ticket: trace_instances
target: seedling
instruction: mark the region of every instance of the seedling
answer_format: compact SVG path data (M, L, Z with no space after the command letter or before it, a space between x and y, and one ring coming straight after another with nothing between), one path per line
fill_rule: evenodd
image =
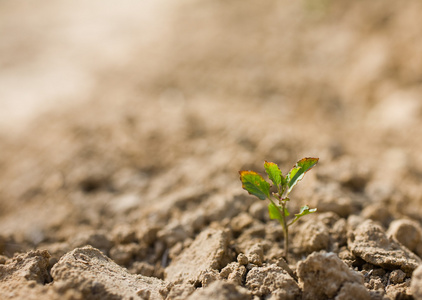
M289 241L288 234L288 228L300 218L317 210L316 208L311 209L306 205L301 207L299 213L295 214L295 217L289 221L287 219L290 215L286 204L290 201L289 196L290 193L294 187L304 176L307 171L308 171L318 163L319 158L303 158L296 163L296 164L284 178L277 164L265 161L264 166L269 178L276 188L276 192L269 193L271 185L260 175L253 171L240 171L240 179L242 183L242 187L250 194L255 196L262 200L268 199L270 201L268 208L270 219L277 219L283 228L284 236L284 252L286 261L287 261Z

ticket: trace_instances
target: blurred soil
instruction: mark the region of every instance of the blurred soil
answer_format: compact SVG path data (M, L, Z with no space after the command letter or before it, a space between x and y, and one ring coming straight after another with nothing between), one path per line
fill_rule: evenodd
M422 52L421 25L422 3L415 0L404 3L392 1L211 1L186 0L170 4L163 1L147 1L141 4L128 0L118 5L101 1L81 2L50 1L37 5L21 1L0 2L0 102L2 106L0 132L0 299L349 299L352 294L361 299L422 299L421 259L422 255ZM320 157L319 163L292 192L291 212L306 204L318 208L318 213L305 217L292 228L289 264L293 275L282 261L284 234L277 222L269 220L266 204L242 191L237 171L247 169L264 173L263 160L277 162L285 174L297 160L307 156Z

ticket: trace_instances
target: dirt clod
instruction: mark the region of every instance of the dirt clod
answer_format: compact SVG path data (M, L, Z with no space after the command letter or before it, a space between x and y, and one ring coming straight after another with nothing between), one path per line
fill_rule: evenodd
M31 251L25 254L21 254L17 255L6 264L4 265L0 265L0 281L3 282L10 280L14 277L21 278L22 280L33 281L38 283L43 284L51 280L47 269L49 265L50 254L46 251L39 250L35 251Z
M417 253L418 245L422 243L422 229L420 225L415 221L403 219L399 219L393 221L388 228L387 235L392 237L407 248L420 256L422 253Z
M36 299L41 293L45 298L48 291L43 285L51 281L51 278L48 272L48 270L50 255L47 251L37 250L22 254L16 255L5 264L0 264L0 299L11 299L28 297L26 299ZM32 294L30 290L34 291Z
M90 246L87 246L82 248L78 248L64 255L52 268L51 273L54 281L52 286L61 294L71 291L76 291L80 293L84 299L128 299L131 297L136 298L147 295L151 299L164 299L169 289L168 284L159 279L140 275L132 275L125 269L118 265L98 250Z
M219 270L229 262L232 258L232 254L229 250L228 245L228 234L224 231L209 228L198 235L192 244L181 253L165 270L166 276L166 280L178 283L185 282L197 282L202 272L209 270Z
M232 262L222 269L220 273L220 277L227 280L229 282L231 282L237 285L243 285L246 275L246 271L247 271L245 266L240 264L237 262Z
M299 283L303 290L303 299L321 299L333 298L340 294L346 294L347 290L340 292L343 288L357 291L361 297L360 299L370 299L368 292L365 289L363 285L363 277L358 273L352 270L333 253L318 252L314 252L298 265L298 271ZM318 277L318 281L314 279ZM344 285L349 282L349 285Z
M398 269L397 270L393 270L390 274L389 278L391 283L394 284L396 284L403 283L405 278L406 278L406 275L402 270Z
M258 266L262 266L263 261L264 257L264 253L263 246L260 244L256 244L247 250L246 255L248 262L254 264Z
M329 247L331 240L329 232L329 229L320 219L310 218L304 222L298 229L299 233L295 241L299 246L298 248L302 249L306 253L311 253L315 251L325 250L329 250Z
M355 231L348 234L348 244L349 248L354 255L361 258L365 261L374 265L380 266L384 268L392 270L397 269L402 269L406 274L410 275L421 262L421 259L406 248L401 246L398 242L388 238L386 233L381 226L370 220L368 220L357 226Z
M241 265L246 265L250 262L249 261L246 255L242 253L240 253L237 258L237 262Z
M261 267L253 267L248 273L246 277L246 282L245 286L252 291L253 294L259 297L267 296L276 292L279 298L280 299L289 299L293 300L300 296L300 290L295 280L284 270L280 267L276 265L268 265Z
M413 273L411 282L410 287L413 297L417 300L422 300L422 265L417 268L416 269Z

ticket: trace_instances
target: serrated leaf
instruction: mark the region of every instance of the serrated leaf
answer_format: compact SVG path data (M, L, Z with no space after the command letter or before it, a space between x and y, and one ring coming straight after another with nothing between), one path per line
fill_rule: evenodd
M278 206L278 207L271 202L270 204L269 202L268 208L270 219L274 219L281 220L283 219L281 212L283 209L282 207ZM285 209L284 212L284 214L286 217L290 215L287 209Z
M242 188L244 188L250 194L254 195L260 199L263 200L270 197L270 185L269 183L265 181L263 177L257 173L253 171L241 171L239 172L240 176L240 179L242 183Z
M277 164L270 162L265 161L264 165L266 173L268 174L269 178L276 186L280 187L280 186L284 180L284 178L282 175L282 173Z
M288 194L292 190L295 185L303 178L304 174L308 171L318 163L319 158L304 158L299 161L296 164L290 171L287 176L287 182L289 189Z
M293 167L287 175L287 179L288 187L290 188L294 186L300 179L295 179L298 178L300 175L300 173L298 173L301 169L301 167L296 166L294 167Z

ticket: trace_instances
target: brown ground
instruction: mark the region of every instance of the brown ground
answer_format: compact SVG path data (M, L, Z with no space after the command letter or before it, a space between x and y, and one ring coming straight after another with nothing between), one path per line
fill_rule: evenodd
M415 0L404 3L393 1L208 1L186 0L171 4L159 1L105 5L103 1L46 2L41 6L21 1L3 1L0 5L0 103L4 108L0 114L0 298L103 299L139 298L198 299L267 299L347 299L354 294L367 299L404 299L421 297L422 276L411 276L422 258L422 100L422 18L422 4ZM280 260L284 236L277 223L268 219L265 203L247 195L241 187L237 171L248 168L263 173L263 160L277 162L286 173L297 160L305 156L320 157L319 163L299 184L292 196L291 211L306 203L319 209L319 213L305 218L293 228L289 265L295 273L292 278ZM85 270L78 257L92 267Z

